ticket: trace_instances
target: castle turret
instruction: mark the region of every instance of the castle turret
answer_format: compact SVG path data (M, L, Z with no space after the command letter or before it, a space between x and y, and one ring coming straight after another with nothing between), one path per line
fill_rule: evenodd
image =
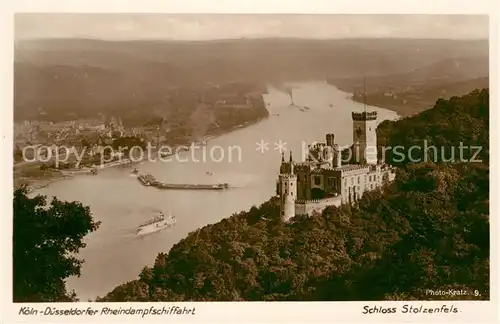
M330 161L331 165L332 168L336 168L341 166L341 154L339 145L335 143L334 138L335 140L334 134L326 134L326 141L328 152L328 160Z
M366 112L358 113L354 112L352 113L353 127L353 155L356 163L365 164L377 164L377 139L376 135L377 121L377 111L372 112Z
M294 175L292 154L290 151L290 163L282 163L282 165L278 183L280 199L280 213L281 217L285 222L289 220L295 216L295 203L297 192L297 176L295 173ZM287 165L285 168L283 164Z
M332 166L333 168L337 168L341 167L341 150L338 144L334 144L333 149L333 157Z
M333 134L329 133L331 134L326 134L326 142L327 146L334 148L333 147L335 142L334 141L334 134Z

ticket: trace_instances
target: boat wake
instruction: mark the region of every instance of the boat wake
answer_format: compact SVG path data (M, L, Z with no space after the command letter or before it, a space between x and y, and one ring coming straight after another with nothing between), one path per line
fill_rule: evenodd
M132 229L128 234L127 232L127 239L136 240L141 240L147 237L158 235L161 233L163 233L167 232L172 229L173 226L172 226L164 229L147 233L143 234L137 234L137 230Z

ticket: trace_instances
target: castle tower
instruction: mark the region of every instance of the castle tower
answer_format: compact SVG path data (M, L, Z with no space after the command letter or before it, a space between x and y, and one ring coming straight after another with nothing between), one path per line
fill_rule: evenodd
M280 203L280 215L284 222L288 221L295 216L295 204L297 192L297 176L294 172L293 167L292 153L290 151L290 162L286 163L282 162L282 166L281 171L279 176L279 180L278 187L279 185ZM284 167L283 164L288 164L288 167Z
M352 113L353 127L353 140L354 150L353 155L356 163L367 164L377 164L377 139L376 135L377 121L377 111L372 112L366 112L358 113L354 112Z
M341 166L341 155L340 148L338 144L335 144L335 140L334 134L326 134L326 141L327 147L329 151L329 158L331 165L332 168L336 168Z
M334 134L333 134L329 133L331 134L326 134L326 142L327 146L332 147L333 147L334 143L335 143L334 140L335 137Z
M341 167L341 161L342 155L341 157L341 152L340 148L338 144L334 144L333 149L333 162L332 166L333 168L337 168Z

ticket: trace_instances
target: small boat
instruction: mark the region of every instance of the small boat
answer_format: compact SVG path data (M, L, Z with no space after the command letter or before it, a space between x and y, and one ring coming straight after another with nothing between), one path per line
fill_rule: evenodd
M97 175L97 169L92 169L91 172L92 175Z
M140 236L156 232L166 228L172 227L176 222L176 218L170 214L167 218L161 211L159 215L144 223L139 226L136 232L136 235Z
M134 168L133 172L132 170L132 174L133 174L137 175L139 172L140 171L136 168Z
M153 176L149 174L143 175L139 174L137 177L138 180L145 186L151 186L156 184L157 182L157 181Z
M207 170L206 175L211 176L213 175L213 172L208 172Z
M169 157L170 156L174 154L170 152L171 153L167 152L162 152L158 154L160 155L159 156L163 158Z

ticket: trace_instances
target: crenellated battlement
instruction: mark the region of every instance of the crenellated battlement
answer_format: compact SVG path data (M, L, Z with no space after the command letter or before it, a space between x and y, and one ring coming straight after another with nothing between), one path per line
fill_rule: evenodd
M330 202L334 200L338 200L342 198L339 196L330 196L332 197L328 197L320 199L297 199L295 202L298 204L308 204L321 203L325 203Z
M376 120L377 118L377 112L375 111L371 112L362 112L360 113L356 112L352 112L352 117L353 121L359 121Z
M295 202L298 204L302 204L315 203L319 203L323 200L321 199L307 199L309 200L302 199L297 199Z
M364 169L369 170L370 166L358 164L351 164L347 165L342 165L341 167L334 169L343 172L347 172Z
M295 174L281 174L279 175L281 179L286 180L297 180L297 175Z
M310 172L315 166L315 164L310 162L304 162L296 164L295 164L294 168L295 172Z
M320 201L320 199L313 199L307 200L301 199L297 199L296 202L298 204L315 203L321 202Z

